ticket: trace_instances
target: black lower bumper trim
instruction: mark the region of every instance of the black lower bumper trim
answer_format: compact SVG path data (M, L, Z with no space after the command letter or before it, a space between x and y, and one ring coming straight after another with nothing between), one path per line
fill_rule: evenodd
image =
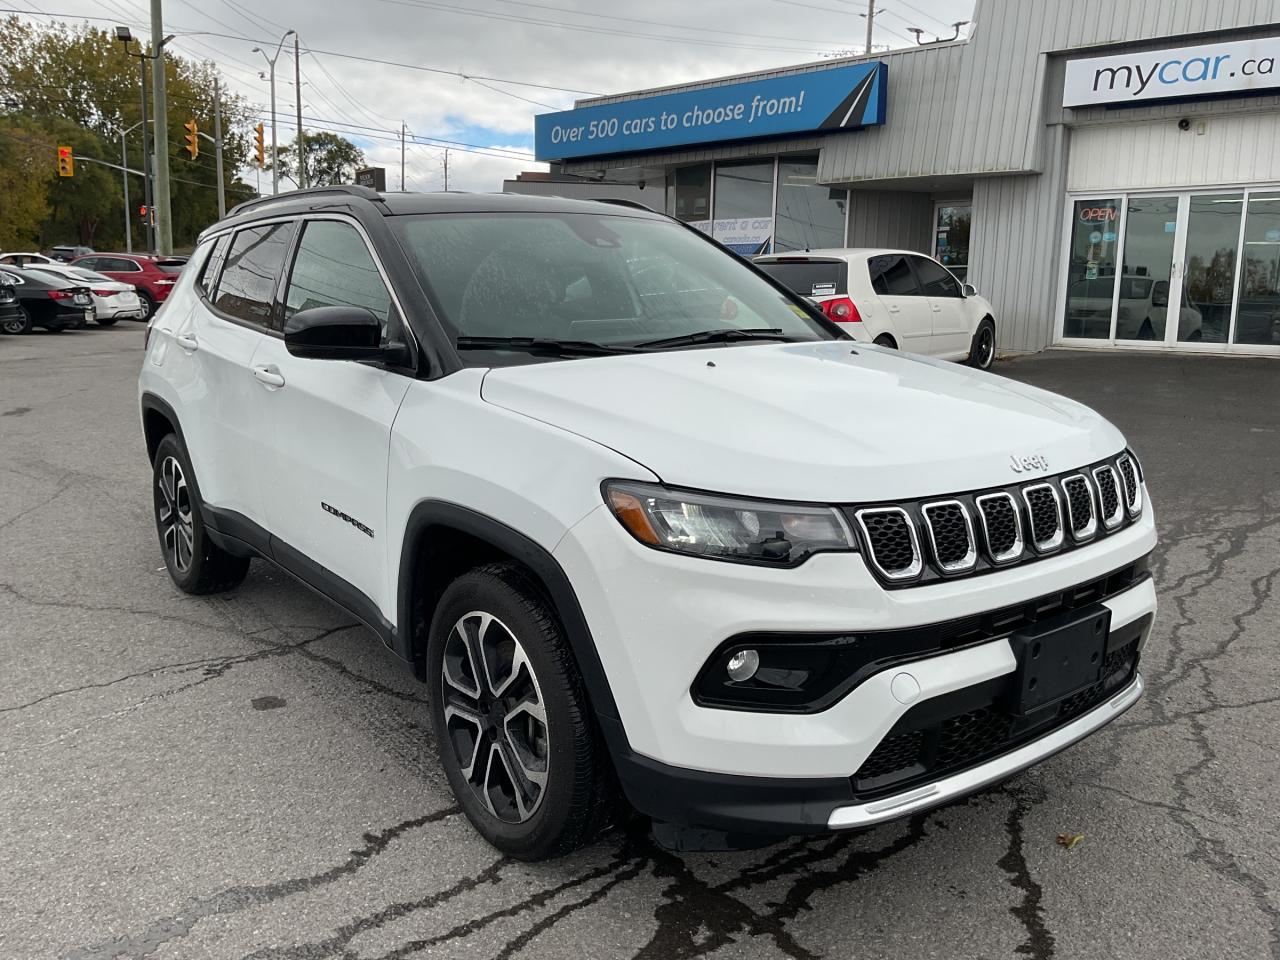
M665 764L628 750L613 757L624 794L636 810L656 820L719 831L782 836L828 832L828 819L835 808L854 802L851 778L776 778L740 776L693 770Z

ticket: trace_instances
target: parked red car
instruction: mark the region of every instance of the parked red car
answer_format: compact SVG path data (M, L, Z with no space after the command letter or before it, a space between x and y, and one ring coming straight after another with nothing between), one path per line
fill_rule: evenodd
M147 310L148 319L167 297L186 262L186 258L114 253L109 254L95 253L77 258L71 262L77 266L104 274L112 279L134 285Z

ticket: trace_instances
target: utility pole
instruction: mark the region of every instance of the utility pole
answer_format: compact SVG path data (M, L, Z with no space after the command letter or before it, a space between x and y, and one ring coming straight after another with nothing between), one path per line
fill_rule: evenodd
M214 100L214 123L218 210L220 219L226 216L225 185L223 166L223 138L222 133L220 80L215 75Z
M260 52L269 63L270 79L272 161L272 185L273 195L278 194L279 168L278 157L276 103L275 90L275 67L285 40L291 35L297 35L293 29L289 29L282 36L278 44L274 57L268 57L264 50L255 46L251 52ZM300 167L303 159L299 157Z
M446 147L444 151L443 170L443 189L447 192L449 188L448 184L449 172L448 164L449 162L449 149Z
M306 155L305 146L305 137L302 120L299 39L298 35L295 31L294 38L295 73L296 111L297 126L296 149L298 156L298 177L299 189L304 189L308 186L305 162Z
M405 141L406 125L402 120L401 136L400 179L400 191L405 192Z
M163 29L162 0L151 0L151 26L153 41L156 45L152 63L153 83L153 112L155 128L155 168L156 240L159 254L170 255L173 251L170 185L169 179L167 109L165 82L164 46L168 38L158 41L154 39L165 37Z
M151 253L156 250L154 227L155 223L151 168L151 149L148 136L148 106L146 64L147 55L139 58L142 87L142 142L143 158L144 200L147 210L145 224L146 252Z
M868 11L866 15L867 25L865 47L865 55L870 55L872 52L874 21L877 12L876 7L876 0L869 0L868 7Z
M124 221L126 240L126 253L132 253L132 246L131 223L127 167L128 167L126 143L124 130L121 128L120 135L122 158L122 179L124 206Z

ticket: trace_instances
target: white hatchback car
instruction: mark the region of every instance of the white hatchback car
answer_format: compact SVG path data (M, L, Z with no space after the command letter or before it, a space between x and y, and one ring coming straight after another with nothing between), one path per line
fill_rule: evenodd
M828 318L842 325L854 339L944 359L964 361L983 370L989 368L995 357L996 332L993 306L934 259L912 251L859 248L848 248L765 255L753 258L753 262L780 283L819 306Z
M95 308L96 318L98 326L110 326L120 319L146 320L148 315L148 308L139 297L133 285L114 280L97 272L62 263L36 264L41 271L77 281L90 288Z

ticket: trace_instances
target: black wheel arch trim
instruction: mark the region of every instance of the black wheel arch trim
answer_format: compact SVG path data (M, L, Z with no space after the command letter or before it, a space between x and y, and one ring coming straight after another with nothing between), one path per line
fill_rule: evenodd
M169 422L178 438L185 448L186 444L180 420L174 408L165 400L152 392L145 392L140 399L140 403L145 441L149 460L153 459L155 448L163 437L156 437L154 444L151 437L146 434L146 415L152 412L160 414Z
M416 504L405 526L398 577L396 653L403 659L413 662L420 651L418 643L426 638L414 635L425 630L426 624L413 624L413 591L423 572L419 565L426 532L432 526L449 527L487 543L529 568L542 583L565 631L592 704L615 759L629 748L620 722L616 703L594 641L572 584L559 563L549 551L522 533L500 521L460 505L445 501L427 500Z

